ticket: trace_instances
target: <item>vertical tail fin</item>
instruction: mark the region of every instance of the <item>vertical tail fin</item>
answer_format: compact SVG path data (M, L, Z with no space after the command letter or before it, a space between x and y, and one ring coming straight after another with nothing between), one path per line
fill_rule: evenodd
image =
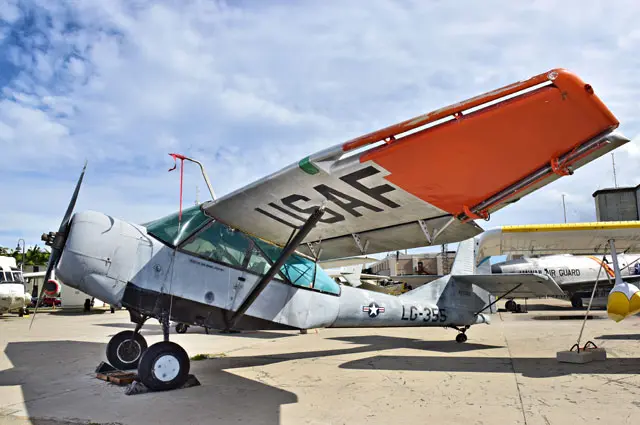
M363 265L361 264L358 265L341 267L342 277L352 286L357 287L362 284L361 277Z
M476 274L475 257L476 245L477 243L475 238L470 238L459 243L453 265L451 271L451 275L469 275Z

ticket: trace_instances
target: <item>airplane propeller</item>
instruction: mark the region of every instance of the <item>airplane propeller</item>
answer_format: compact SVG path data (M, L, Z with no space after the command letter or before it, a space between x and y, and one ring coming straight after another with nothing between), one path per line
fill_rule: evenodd
M36 317L38 307L43 296L46 284L51 278L52 271L56 266L61 256L66 240L68 233L71 218L85 173L87 163L86 160L71 199L69 203L65 214L57 232L50 232L47 234L43 234L41 238L47 245L51 246L51 253L48 261L47 268L41 290L36 302L36 304L29 328L30 330Z

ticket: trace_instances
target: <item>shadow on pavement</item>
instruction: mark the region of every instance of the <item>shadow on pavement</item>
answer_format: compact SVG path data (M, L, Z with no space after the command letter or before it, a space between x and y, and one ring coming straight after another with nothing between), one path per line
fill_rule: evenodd
M280 424L282 404L297 403L297 394L233 373L233 369L263 366L288 361L361 353L365 354L387 349L406 348L425 352L454 353L503 348L499 346L471 343L459 344L453 341L434 341L386 336L349 336L328 339L351 344L343 348L263 355L218 357L192 362L191 371L201 382L202 386L181 390L132 396L124 396L124 389L95 379L94 369L104 356L105 344L73 341L10 342L4 352L15 367L0 372L0 386L21 386L28 414L32 423L36 425L50 424L52 418L76 418L80 421L99 423L184 423L185 419L190 423L243 423ZM556 362L555 358L533 358L469 357L454 355L448 356L417 355L413 356L380 355L346 362L338 366L344 369L421 371L518 373L524 376L537 378L575 374L626 374L638 370L640 359L616 359L580 365L563 364ZM0 405L0 409L10 409L16 405Z
M595 338L593 339L608 340L640 340L640 334L612 334L610 335L602 335Z
M574 374L624 374L635 373L640 366L640 358L610 358L605 361L599 361L583 364L576 364L560 363L554 358L519 358L493 357L464 357L420 356L375 356L369 358L356 360L344 363L339 367L346 369L362 369L398 371L469 372L494 373L517 373L525 377L536 378L544 378L562 376Z

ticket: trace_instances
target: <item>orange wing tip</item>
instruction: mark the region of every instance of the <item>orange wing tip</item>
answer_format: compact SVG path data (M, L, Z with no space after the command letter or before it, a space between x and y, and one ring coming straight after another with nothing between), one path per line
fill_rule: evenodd
M456 119L462 118L464 110L476 108L499 99L531 88L538 85L551 82L556 85L560 84L587 87L593 93L591 86L585 83L576 75L563 68L554 68L549 71L534 76L526 80L521 81L487 92L464 101L455 103L419 116L410 119L350 140L342 145L342 151L347 152L380 141L391 142L395 141L395 136L426 125L450 116Z

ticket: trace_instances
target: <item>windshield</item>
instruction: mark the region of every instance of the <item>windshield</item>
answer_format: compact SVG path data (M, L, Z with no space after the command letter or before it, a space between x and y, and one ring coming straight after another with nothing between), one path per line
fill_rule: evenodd
M198 229L210 219L202 213L199 206L193 206L182 211L181 225L179 227L178 212L164 217L146 224L147 232L163 242L171 246L177 246L196 230Z
M23 277L21 272L9 272L11 271L4 272L0 271L0 283L22 283L24 282Z

